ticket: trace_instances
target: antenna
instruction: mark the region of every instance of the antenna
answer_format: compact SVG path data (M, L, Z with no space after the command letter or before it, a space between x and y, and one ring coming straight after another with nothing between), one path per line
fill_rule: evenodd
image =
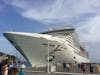
M12 26L10 25L8 25L8 31L12 32L13 30Z
M13 30L13 28L10 28L10 32L14 31Z

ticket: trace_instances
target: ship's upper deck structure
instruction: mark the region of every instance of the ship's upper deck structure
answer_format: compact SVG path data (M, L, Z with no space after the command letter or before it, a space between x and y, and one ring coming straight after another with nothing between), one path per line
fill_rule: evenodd
M87 49L83 46L84 45L80 43L79 38L79 37L76 32L74 27L72 26L64 26L66 27L62 27L52 28L47 31L43 32L40 33L43 34L48 34L53 36L62 37L60 38L65 38L67 42L68 41L71 45L75 45L72 47L77 47L81 52L78 54L84 57L89 58L88 52L84 49Z

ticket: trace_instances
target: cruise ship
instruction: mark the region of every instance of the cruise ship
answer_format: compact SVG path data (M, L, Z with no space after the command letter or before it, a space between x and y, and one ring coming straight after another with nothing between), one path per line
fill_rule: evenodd
M35 33L19 32L7 32L3 33L3 34L16 49L20 52L33 67L36 66L43 66L47 65L47 61L48 61L53 64L66 62L67 63L73 63L77 62L80 63L84 63L82 62L86 63L90 62L88 52L87 52L85 47L80 43L78 35L76 33L75 28L71 26L66 26L68 27L53 29L43 32L39 33Z

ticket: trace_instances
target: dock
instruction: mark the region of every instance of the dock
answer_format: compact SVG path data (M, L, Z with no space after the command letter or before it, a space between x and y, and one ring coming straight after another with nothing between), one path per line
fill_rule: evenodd
M93 64L93 71L91 74L89 67L89 65L87 64L85 73L83 73L81 69L80 69L76 66L74 66L70 67L70 71L66 71L68 70L64 71L62 66L56 66L56 68L53 66L50 67L50 71L48 74L47 69L47 67L41 67L34 69L36 68L30 69L28 69L25 71L26 75L100 75L100 64Z
M41 72L43 73L39 72L27 72L24 74L29 75L100 75L100 74L88 74L78 73L74 73L62 72L57 72L51 73Z

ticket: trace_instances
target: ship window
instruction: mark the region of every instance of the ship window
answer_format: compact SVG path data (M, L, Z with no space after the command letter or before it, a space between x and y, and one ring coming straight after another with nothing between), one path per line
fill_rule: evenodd
M76 59L76 57L74 55L74 59Z
M54 47L56 45L53 44L49 44L50 47ZM48 46L48 44L44 43L41 45Z
M44 43L41 45L47 46L49 44Z
M54 47L56 45L51 44L48 46Z
M62 46L61 48L63 48Z

